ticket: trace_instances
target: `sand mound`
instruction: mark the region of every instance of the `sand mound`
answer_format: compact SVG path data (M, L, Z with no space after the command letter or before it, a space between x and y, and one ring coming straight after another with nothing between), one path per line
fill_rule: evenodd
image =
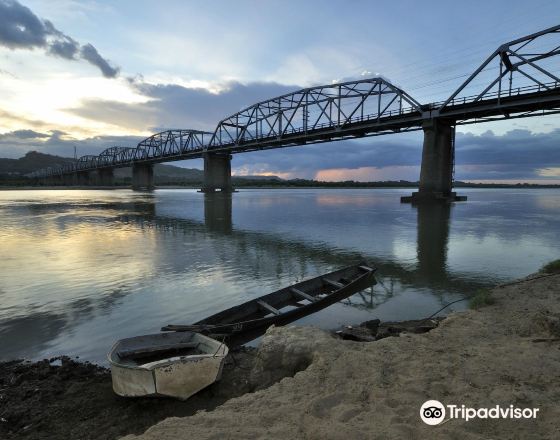
M560 274L494 289L495 304L482 309L452 315L431 332L365 343L339 340L318 329L291 327L270 329L265 336L251 378L262 385L273 384L269 387L231 400L211 412L199 412L192 417L166 419L139 436L127 436L126 440L205 439L403 439L551 439L560 437L560 341ZM476 407L510 406L540 408L537 419L477 419L468 421L452 419L437 426L426 426L419 417L420 405L430 398L445 403Z

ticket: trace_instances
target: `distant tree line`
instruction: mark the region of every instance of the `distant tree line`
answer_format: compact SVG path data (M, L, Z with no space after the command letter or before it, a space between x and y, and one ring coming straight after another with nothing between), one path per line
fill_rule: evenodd
M282 180L275 177L270 179L262 178L255 179L240 177L233 177L232 181L235 187L242 188L279 188L302 187L347 188L418 188L418 182L412 182L403 180L393 181L359 182L351 180L331 182L303 179ZM542 184L520 183L513 184L497 183L476 183L457 181L453 183L455 188L560 188L559 184ZM190 188L202 186L202 179L183 179L173 176L155 176L155 185L162 187L169 186ZM43 185L29 178L20 175L0 174L0 186L8 187L41 186ZM130 186L132 182L131 177L115 177L115 186Z

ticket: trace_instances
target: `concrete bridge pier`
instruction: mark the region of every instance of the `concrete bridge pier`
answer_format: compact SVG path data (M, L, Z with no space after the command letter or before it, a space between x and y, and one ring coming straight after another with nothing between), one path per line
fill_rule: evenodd
M83 171L81 172L77 172L75 175L75 183L73 184L76 184L80 186L87 186L92 184L91 177L91 173L87 171Z
M46 185L53 186L65 185L65 180L62 175L52 175L46 179Z
M60 176L60 183L64 186L76 186L78 183L78 174L76 173L71 173L69 174L65 174Z
M154 172L152 164L134 164L132 168L132 190L146 190L150 191L155 188L154 181Z
M107 168L103 169L97 169L96 184L99 186L114 186L114 172L112 168Z
M233 192L234 190L231 179L231 154L209 153L204 154L204 182L200 192L209 193L215 192L218 188L222 192Z
M431 119L423 123L424 138L419 188L419 191L412 194L412 196L406 196L401 198L401 202L406 203L420 203L438 201L444 201L449 202L466 200L466 196L458 196L452 191L454 156L455 129L453 123L440 119Z

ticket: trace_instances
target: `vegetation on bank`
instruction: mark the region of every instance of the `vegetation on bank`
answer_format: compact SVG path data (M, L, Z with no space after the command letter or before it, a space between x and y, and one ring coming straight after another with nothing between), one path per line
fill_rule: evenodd
M540 272L545 273L560 273L560 259L549 262L541 268Z
M484 306L491 305L495 303L495 299L491 295L490 290L486 289L480 289L469 299L469 308L477 310Z
M276 178L267 179L265 178L237 177L233 176L232 181L233 185L238 188L309 188L313 187L330 188L418 188L418 182L402 181L388 181L366 182L346 181L330 182L302 179L284 180ZM202 179L184 179L163 175L161 176L155 175L155 185L159 187L181 187L188 188L199 187L203 184ZM516 184L480 184L464 182L454 182L454 188L560 188L560 185L546 185L526 184L522 183ZM0 187L44 186L24 176L7 175L0 175ZM115 176L115 186L130 186L132 181L131 177L125 176Z

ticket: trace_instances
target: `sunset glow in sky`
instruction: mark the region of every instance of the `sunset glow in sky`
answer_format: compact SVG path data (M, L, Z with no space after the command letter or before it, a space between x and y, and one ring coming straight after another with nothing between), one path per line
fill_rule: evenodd
M557 24L560 9L557 0L455 2L432 0L420 3L412 0L382 1L238 1L216 0L204 2L171 0L163 2L123 0L118 2L87 0L0 0L0 157L20 157L31 150L72 157L75 145L79 155L96 154L112 145L135 146L143 137L168 128L193 128L213 131L218 121L250 104L308 86L380 74L424 104L445 99L502 43ZM418 180L423 136L420 132L237 155L233 159L234 173L272 175L330 180ZM458 127L456 179L462 180L491 181L539 181L560 182L560 117L556 115ZM179 166L200 167L200 161L186 161Z

